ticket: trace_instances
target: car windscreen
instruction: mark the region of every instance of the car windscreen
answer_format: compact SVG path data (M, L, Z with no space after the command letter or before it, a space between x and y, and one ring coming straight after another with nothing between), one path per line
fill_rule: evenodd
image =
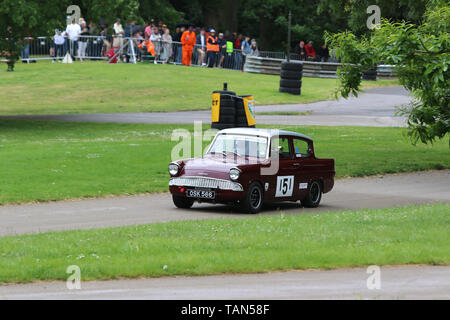
M232 134L220 134L215 140L209 150L208 154L221 154L225 155L232 154L240 156L260 158L265 158L267 153L268 138L264 137L246 135Z

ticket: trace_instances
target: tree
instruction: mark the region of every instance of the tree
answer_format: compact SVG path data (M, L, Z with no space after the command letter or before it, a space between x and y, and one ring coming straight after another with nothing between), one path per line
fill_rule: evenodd
M13 71L15 62L19 59L20 52L24 45L26 37L46 34L52 29L52 25L59 24L61 19L57 19L63 13L63 19L69 1L59 1L56 3L50 0L31 0L24 1L4 0L0 0L0 56L6 57L8 61L8 71Z
M0 0L0 56L5 57L8 61L8 70L13 72L15 62L19 59L20 53L26 42L25 38L53 34L55 28L65 28L66 24L67 8L71 5L78 5L81 10L81 16L86 19L84 20L98 22L103 18L108 25L114 23L116 18L121 18L125 21L134 19L142 22L146 19L150 19L150 14L157 18L162 19L167 23L175 24L182 14L174 9L168 0L155 0L151 1L137 0L62 0L58 1L48 0Z
M384 19L380 26L367 35L360 38L348 31L327 36L327 41L342 63L342 67L338 70L339 84L337 92L346 98L352 92L355 96L360 90L361 78L364 71L375 66L379 62L396 65L396 71L401 84L412 93L415 99L409 106L400 108L399 113L408 117L408 134L415 145L419 140L425 144L443 138L448 134L450 127L450 81L449 77L450 51L450 6L447 1L433 0L429 4L423 18L423 23L417 26L404 21L395 23Z

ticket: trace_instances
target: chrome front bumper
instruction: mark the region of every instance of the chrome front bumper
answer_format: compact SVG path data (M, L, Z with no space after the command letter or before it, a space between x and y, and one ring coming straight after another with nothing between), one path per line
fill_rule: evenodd
M243 188L241 184L227 180L221 179L201 177L191 176L185 176L187 177L171 178L169 182L169 186L197 187L200 188L207 188L223 190L239 191L243 191Z

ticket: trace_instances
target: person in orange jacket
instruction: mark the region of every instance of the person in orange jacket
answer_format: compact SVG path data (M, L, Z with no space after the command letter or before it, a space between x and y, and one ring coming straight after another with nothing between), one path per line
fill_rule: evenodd
M149 40L146 40L137 46L142 50L145 50L142 48L146 47L148 53L152 55L153 56L155 56L155 48L153 43Z
M192 25L190 25L187 30L183 33L181 38L182 48L182 63L187 66L190 66L191 62L193 49L196 43L196 36L194 31L193 33L193 29Z

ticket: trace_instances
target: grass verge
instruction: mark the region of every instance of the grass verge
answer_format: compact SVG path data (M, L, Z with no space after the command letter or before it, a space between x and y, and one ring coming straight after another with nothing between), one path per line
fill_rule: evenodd
M82 280L169 276L178 275L199 275L229 273L250 273L292 269L349 267L369 265L420 264L450 264L450 252L447 247L450 240L450 204L445 204L429 205L370 210L347 211L318 214L264 216L253 218L186 221L80 231L56 232L0 238L0 282L26 282L40 280L65 280L68 276L65 272L68 265L78 265L81 269Z
M58 200L72 198L99 197L108 195L131 194L167 191L168 175L167 166L170 161L172 147L179 141L171 141L172 130L182 128L192 130L192 125L107 124L103 123L73 123L15 120L0 120L0 204ZM404 129L396 128L349 127L327 127L313 126L297 127L289 126L284 128L303 133L314 139L316 156L324 158L328 157L335 158L337 177L372 175L376 174L450 168L450 154L447 143L443 141L428 146L424 145L412 146L408 140L401 135Z
M210 108L211 91L223 89L223 82L228 82L230 90L236 90L238 94L254 94L257 105L272 104L303 103L331 99L337 85L336 79L303 78L302 95L298 96L278 92L279 76L244 73L232 70L149 64L122 64L113 65L102 62L89 62L68 64L53 64L41 61L35 64L17 64L15 72L7 73L0 69L0 114L5 115L28 114L98 113L125 112L175 111L180 110L205 110ZM380 80L378 81L363 81L363 88L398 85L398 80Z

